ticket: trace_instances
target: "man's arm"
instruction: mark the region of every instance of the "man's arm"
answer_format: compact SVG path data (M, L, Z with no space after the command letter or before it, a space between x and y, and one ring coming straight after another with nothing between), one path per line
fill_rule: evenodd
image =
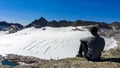
M85 37L87 38L81 38L80 41L82 42L86 42L87 44L90 40L90 37Z

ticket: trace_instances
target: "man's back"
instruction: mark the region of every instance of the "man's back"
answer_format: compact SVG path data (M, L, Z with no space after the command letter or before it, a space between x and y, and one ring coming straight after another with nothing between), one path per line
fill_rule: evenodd
M88 54L89 54L93 55L89 57L93 59L100 58L101 54L102 50L103 51L105 44L105 42L103 38L98 35L93 35L95 36L90 37L88 41Z

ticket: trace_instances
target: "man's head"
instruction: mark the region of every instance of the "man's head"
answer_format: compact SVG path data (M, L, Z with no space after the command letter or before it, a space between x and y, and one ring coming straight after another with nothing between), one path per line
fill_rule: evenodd
M97 34L98 30L98 28L94 26L92 27L90 27L89 30L92 34Z

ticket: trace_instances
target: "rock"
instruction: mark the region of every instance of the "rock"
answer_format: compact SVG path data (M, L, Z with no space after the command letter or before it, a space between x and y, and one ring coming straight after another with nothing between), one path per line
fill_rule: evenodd
M109 25L111 26L113 31L117 31L120 30L120 23L116 22L114 22Z
M20 27L16 25L10 25L10 28L9 26L7 30L10 32L8 33L14 33L18 31L23 29L23 27Z
M0 55L0 59L1 61L3 57Z
M2 22L0 22L0 31L5 31L7 27L8 28L10 26L9 23L8 23L4 21Z
M85 31L76 27L75 29L72 29L72 31Z
M14 68L40 68L38 66L32 65L20 65L13 67Z
M37 57L25 56L18 55L12 54L8 54L6 57L6 59L11 61L18 62L23 62L27 64L36 63L40 62L38 63L47 62L48 62L48 60L36 58Z
M9 66L4 66L0 65L0 68L13 68Z
M14 33L18 31L23 29L24 28L21 24L15 23L10 23L4 22L0 22L0 30L3 31L9 31L9 33Z
M109 24L102 22L104 23L99 23L94 26L96 26L100 29L105 29L112 30L112 28L113 27L109 26Z
M35 20L31 23L26 26L27 27L33 27L38 28L45 27L46 26L48 22L45 18L41 17L40 19L36 20Z
M72 23L74 22L63 20L58 21L52 20L54 21L50 21L47 25L47 26L54 27L61 27L72 26Z
M85 58L76 57L70 58L66 58L57 60L51 59L53 60L47 60L33 57L29 56L24 56L12 54L8 54L6 57L7 60L15 62L22 62L26 64L16 66L12 68L102 68L100 67L105 68L119 68L120 66L120 48L117 48L117 51L116 49L112 50L112 53L110 49L110 51L107 51L103 52L102 56L102 60L98 62L87 61Z

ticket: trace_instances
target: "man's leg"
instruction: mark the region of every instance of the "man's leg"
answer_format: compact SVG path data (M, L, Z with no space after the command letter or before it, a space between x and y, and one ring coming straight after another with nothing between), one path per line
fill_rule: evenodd
M82 42L81 41L84 54L84 57L86 57L88 52L88 46L86 42Z
M84 56L87 56L88 48L88 46L86 42L82 42L81 40L81 45L80 45L77 57L83 57L82 52L84 52Z
M83 57L82 53L83 51L82 43L81 42L78 53L76 56L77 57Z

